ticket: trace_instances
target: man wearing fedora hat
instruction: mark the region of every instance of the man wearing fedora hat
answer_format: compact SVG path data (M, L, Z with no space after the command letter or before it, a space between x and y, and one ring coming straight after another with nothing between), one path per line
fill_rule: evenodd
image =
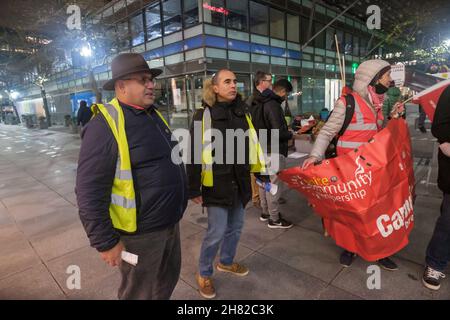
M140 54L127 53L116 56L111 63L112 79L104 84L103 90L115 90L115 98L107 104L97 104L92 107L95 116L82 131L82 140L77 171L76 192L80 218L90 241L91 246L98 250L103 260L111 266L119 266L122 278L118 294L119 299L169 299L179 278L181 263L180 237L178 223L187 207L187 180L183 164L177 164L172 161L171 154L177 143L172 140L172 134L166 121L154 105L154 78L163 72L158 69L150 69L146 61ZM125 258L127 252L137 256L137 261L130 261Z

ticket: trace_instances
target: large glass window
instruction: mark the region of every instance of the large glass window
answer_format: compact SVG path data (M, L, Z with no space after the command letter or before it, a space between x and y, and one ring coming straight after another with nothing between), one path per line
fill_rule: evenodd
M359 44L359 37L354 36L356 37L353 38L353 55L355 56L359 56L360 53L359 52L360 49Z
M132 46L135 46L143 43L144 41L144 30L143 17L142 13L135 16L130 19L130 30L131 36Z
M161 18L160 5L158 2L158 4L150 6L146 9L146 14L145 12L146 18L147 40L148 41L158 38L162 36L161 23Z
M271 7L270 12L270 36L275 38L284 39L285 39L285 28L284 13L278 10L272 9Z
M345 43L344 50L345 54L352 54L353 52L353 39L351 34L347 33L345 33Z
M314 100L313 105L313 111L317 113L319 113L321 109L325 107L325 79L315 79L315 85L313 91Z
M250 96L250 89L251 85L250 76L248 75L240 74L236 74L237 83L236 85L238 93L240 93L242 97L246 98Z
M205 22L208 23L218 26L224 27L225 25L225 17L227 13L228 15L228 10L224 8L224 0L204 0L203 3L203 17Z
M344 42L344 32L339 30L336 30L336 35L338 40L339 46L339 50L340 52L344 52L345 45Z
M202 1L196 0L184 0L183 3L184 9L184 13L183 17L184 21L184 27L187 28L191 26L193 26L199 23L199 7L202 3Z
M303 44L307 42L308 38L308 37L309 19L302 17L301 20L301 43Z
M251 1L250 4L250 32L253 33L268 36L268 7L264 5Z
M360 56L363 57L367 54L367 48L368 42L367 38L361 38L360 41Z
M248 31L248 0L240 0L238 1L227 1L227 10L229 11L227 17L227 27L235 29L242 31Z
M334 28L328 27L326 30L326 49L331 51L335 51L336 50L335 37L334 39L335 30Z
M299 19L301 19L297 16L287 14L287 40L290 41L298 43L300 39L300 28L299 23L300 23Z
M297 96L290 96L287 101L286 104L291 112L292 116L295 116L301 113L300 106L301 96L299 95L295 95ZM301 90L300 87L300 79L296 77L291 77L290 81L292 85L293 89L293 93L295 93Z
M164 31L164 35L166 35L182 30L181 9L181 5L180 0L165 0L162 2L163 8L163 15Z
M317 48L324 49L325 47L325 36L326 34L323 30L322 32L318 34L314 40L314 46ZM318 33L324 26L323 24L319 23L316 22L314 26L314 34Z
M118 45L119 49L121 49L129 47L130 41L128 25L128 21L125 21L118 24L117 25L117 35Z
M315 82L313 78L303 78L302 81L302 96L301 94L302 102L302 113L314 111L313 110L314 106L313 93Z

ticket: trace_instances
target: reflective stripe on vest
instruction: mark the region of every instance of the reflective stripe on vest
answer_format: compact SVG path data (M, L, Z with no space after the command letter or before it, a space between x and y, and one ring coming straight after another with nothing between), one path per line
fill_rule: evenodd
M127 232L134 232L137 230L136 213L136 205L129 150L125 129L125 123L123 111L117 99L115 98L105 105L99 104L92 106L94 116L101 112L109 126L115 138L118 148L118 155L114 180L112 189L111 200L109 211L113 226L117 229L123 230ZM158 115L167 126L169 125L159 112L155 109Z
M212 140L212 123L210 110L206 107L204 110L202 120L202 170L201 177L202 185L208 187L213 187L213 173ZM263 152L258 140L257 134L250 117L246 114L246 118L249 128L249 152L251 172L258 172L262 173L266 172L265 162Z
M340 147L345 148L349 148L353 149L357 148L366 142L360 142L342 141L338 140L337 146Z
M213 165L212 152L212 127L211 122L212 124L211 116L209 108L204 108L203 116L202 121L202 170L201 177L202 185L208 187L213 187L213 170L212 163Z
M355 111L351 122L345 132L338 140L337 147L338 155L344 154L354 149L358 148L363 144L369 141L378 131L378 129L376 117L372 109L356 92L352 93L355 99Z

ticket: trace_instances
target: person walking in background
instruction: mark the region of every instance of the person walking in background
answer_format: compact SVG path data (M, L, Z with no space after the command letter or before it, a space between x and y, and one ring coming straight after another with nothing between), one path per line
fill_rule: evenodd
M263 94L267 94L272 88L272 74L261 71L257 71L255 74L254 85L254 90L252 95L247 98L246 103L248 108L250 114L251 113L256 104L255 100ZM251 176L252 196L252 203L255 208L261 209L261 202L259 192L259 187L256 181L256 177L252 172Z
M425 127L425 121L427 116L422 106L420 104L419 106L419 113L418 124L418 128L422 133L426 133L427 131Z
M87 103L85 100L81 100L83 101L80 101L80 106L77 113L77 124L79 127L81 123L81 129L83 129L85 127L92 117L93 114L91 110L87 105Z
M264 187L259 187L262 211L260 218L261 221L268 221L268 228L291 228L294 224L282 218L279 207L279 200L282 190L283 183L278 179L277 173L285 168L285 164L288 153L288 141L293 138L293 132L289 130L284 115L281 105L293 88L290 82L286 79L279 79L273 86L273 91L266 90L263 94L256 96L253 101L252 116L252 120L257 131L262 130L268 130L267 138L267 155L270 162L279 164L277 172L270 172L270 181L271 185L275 185L277 189L275 192L266 191ZM271 130L279 130L279 140L271 142ZM272 144L278 145L279 149L277 154L270 149Z

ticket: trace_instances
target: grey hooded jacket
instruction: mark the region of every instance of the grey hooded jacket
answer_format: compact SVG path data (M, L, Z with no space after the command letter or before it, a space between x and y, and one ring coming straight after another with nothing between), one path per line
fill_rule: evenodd
M312 148L310 155L320 159L324 157L325 152L331 141L338 133L341 129L344 123L345 117L345 111L346 107L342 101L339 98L335 103L333 111L325 124L321 129ZM389 65L389 63L383 60L376 59L372 60L368 60L362 63L361 64L356 71L355 76L355 80L353 86L353 91L359 94L372 108L374 113L376 112L373 106L367 87L372 80L381 70ZM378 120L380 127L383 122L382 120Z

